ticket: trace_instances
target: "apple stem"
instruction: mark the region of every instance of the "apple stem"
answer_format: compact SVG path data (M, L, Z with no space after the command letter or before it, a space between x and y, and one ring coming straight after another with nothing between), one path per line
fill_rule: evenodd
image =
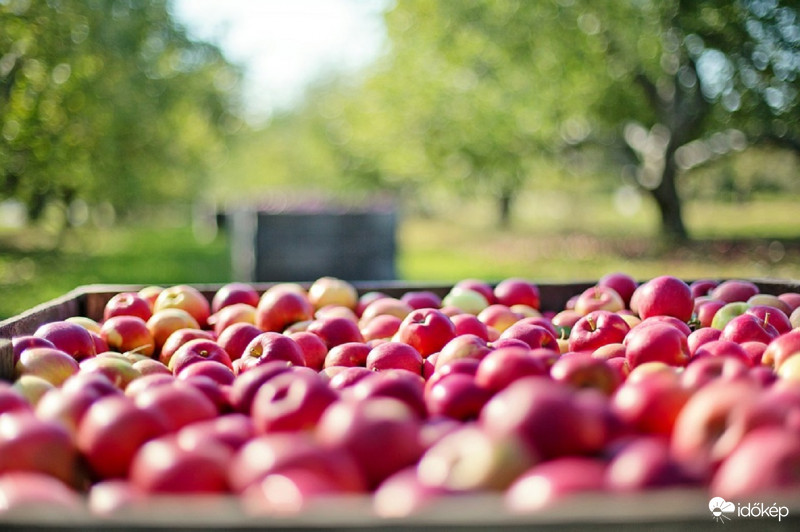
M586 319L592 331L595 331L596 329L596 325L592 317L587 316Z
M764 318L764 326L770 325L769 324L770 312L766 312Z

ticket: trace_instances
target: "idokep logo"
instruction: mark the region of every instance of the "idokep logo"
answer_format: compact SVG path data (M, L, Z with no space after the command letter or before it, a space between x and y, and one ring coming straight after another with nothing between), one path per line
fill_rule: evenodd
M732 517L757 518L777 518L779 522L785 517L789 516L789 508L785 506L778 506L777 503L770 505L759 503L737 504L727 501L721 497L714 497L709 502L709 508L715 521L723 523L732 519Z

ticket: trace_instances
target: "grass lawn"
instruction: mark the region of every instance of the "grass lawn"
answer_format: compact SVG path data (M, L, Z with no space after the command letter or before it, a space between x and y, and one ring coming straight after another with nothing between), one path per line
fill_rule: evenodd
M477 203L443 205L434 219L408 215L401 219L398 230L397 276L408 281L453 281L468 277L495 280L510 276L521 276L542 281L567 281L590 280L617 269L642 279L669 273L686 279L705 277L768 277L800 280L800 227L797 223L797 203L794 198L765 200L745 204L687 203L685 217L696 243L677 249L663 248L653 236L656 230L654 211L646 205L630 216L619 215L610 197L567 197L562 195L530 194L519 197L512 229L498 230L493 226L491 206ZM189 223L149 223L119 225L103 232L86 228L68 232L58 244L51 234L35 229L0 230L0 318L9 317L81 285L97 283L171 284L184 283L221 283L232 279L227 235L221 233L211 240L198 241Z

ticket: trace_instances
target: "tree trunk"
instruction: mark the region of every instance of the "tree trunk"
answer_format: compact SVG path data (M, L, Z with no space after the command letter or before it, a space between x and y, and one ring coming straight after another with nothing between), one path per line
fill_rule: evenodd
M511 223L511 217L513 197L513 192L507 189L503 189L498 197L498 226L502 229L506 229L510 227Z
M688 234L684 223L682 211L682 203L678 194L675 180L676 176L676 169L670 152L663 170L661 182L651 193L659 209L661 224L661 234L668 243L682 243L688 241Z

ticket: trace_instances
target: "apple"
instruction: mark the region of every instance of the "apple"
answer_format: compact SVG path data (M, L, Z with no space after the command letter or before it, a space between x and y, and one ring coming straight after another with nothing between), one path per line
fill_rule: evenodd
M571 328L568 345L570 351L593 351L604 345L622 342L631 328L619 314L604 310L598 310L589 313L578 320Z
M603 285L595 285L584 290L576 299L574 305L574 311L582 315L585 315L597 310L606 310L611 312L615 312L625 309L625 304L622 298L614 289L609 286Z
M129 383L141 376L141 374L133 365L131 361L116 353L108 352L80 362L80 367L79 371L82 373L98 373L103 375L109 379L114 385L123 390L127 387Z
M241 282L230 282L218 288L212 297L211 304L211 313L216 314L224 307L235 304L246 304L254 308L259 304L260 296L257 290L251 285Z
M129 397L134 398L140 393L152 387L167 384L172 384L176 378L171 372L168 374L164 373L160 373L142 376L131 382L124 390L124 394Z
M338 366L342 370L333 375L328 384L332 389L339 390L343 390L354 385L363 378L370 376L374 376L374 372L368 369L364 366Z
M266 382L275 376L286 371L295 366L290 362L285 360L272 360L253 367L243 373L238 375L231 386L229 397L232 408L237 412L249 415L251 410L253 399L260 387Z
M463 421L477 419L483 407L492 396L492 392L478 385L473 375L453 372L440 378L426 386L425 399L427 410L431 416L443 416Z
M440 308L442 305L442 298L434 292L430 290L412 290L404 292L400 297L400 300L409 305L412 309L433 308Z
M389 339L393 337L399 329L402 319L396 316L387 314L376 316L365 323L362 321L360 325L360 331L365 342L378 339Z
M691 327L685 322L684 322L672 316L660 315L649 317L641 321L636 327L643 328L653 324L664 324L669 325L677 329L688 337L692 331Z
M784 361L796 353L800 352L800 329L794 329L791 331L779 336L768 343L762 355L762 364L766 365L778 370Z
M338 399L338 393L327 385L320 376L308 369L296 367L273 377L263 384L255 395L252 405L251 414L256 431L263 434L284 431L313 430L325 410Z
M665 323L654 323L645 327L639 326L632 328L623 341L625 348L627 362L632 369L641 364L652 361L658 361L677 366L683 366L689 361L689 353L686 335L678 329Z
M327 347L320 337L313 333L306 331L300 331L288 334L289 338L295 341L300 347L302 351L305 366L319 371L323 369L326 356L328 352Z
M372 302L364 308L360 318L362 324L366 324L378 316L388 315L397 317L402 320L415 309L403 300L387 296L376 300Z
M606 487L612 491L619 492L640 492L647 489L672 487L690 484L692 479L690 475L671 457L669 440L659 436L651 435L640 435L627 442L617 451L608 465L606 475Z
M136 407L142 410L154 412L163 419L169 432L174 432L191 423L215 418L219 413L217 406L201 391L186 381L175 380L166 384L148 387L136 394L133 398Z
M775 493L782 490L790 493L800 487L800 433L781 427L761 427L748 434L729 456L724 459L710 482L710 492L727 499L741 500L756 497L763 493Z
M787 316L792 312L793 308L785 301L778 296L773 294L759 293L750 297L746 302L752 307L767 307L778 310L782 313Z
M697 329L690 333L687 339L687 345L690 355L693 356L697 349L697 348L706 343L712 341L719 340L722 333L722 331L711 327L706 326Z
M475 423L468 423L444 436L424 453L417 466L417 474L421 484L441 488L453 493L475 492L479 490L505 490L521 474L532 466L539 459L519 438L511 437L498 438L487 432Z
M696 299L696 298L705 296L709 296L712 290L718 286L719 281L712 279L700 279L693 281L689 284L692 295L692 297Z
M209 316L208 321L208 326L212 328L215 336L219 336L225 329L233 324L242 322L245 323L255 324L256 308L246 303L234 303L224 307L219 311Z
M42 347L24 349L15 365L15 378L25 375L34 375L43 378L55 386L61 386L65 380L79 371L79 364L72 356L56 348Z
M146 324L152 335L156 345L156 349L160 350L170 335L177 330L188 328L197 329L201 328L197 320L185 310L178 308L164 308L166 309L156 310Z
M637 281L634 278L627 274L622 272L612 272L601 277L596 284L599 286L607 286L611 288L620 295L626 307L630 304L631 298L638 285Z
M32 404L16 389L9 383L0 380L0 415L7 412L22 411L32 411Z
M752 314L746 312L731 319L724 327L721 334L720 339L740 343L747 341L758 341L766 344L775 338L779 336L777 329L770 323L764 319L759 318Z
M388 477L376 489L372 498L372 509L378 517L386 519L406 518L424 511L432 507L436 507L435 503L440 502L444 496L453 496L453 493L446 489L440 487L423 484L419 479L416 466L409 466Z
M352 284L344 280L329 276L325 276L317 279L311 285L308 290L308 299L316 310L327 305L341 305L349 308L355 310L358 303L358 292Z
M158 355L158 360L168 366L172 357L181 346L191 340L199 339L214 340L214 334L207 330L192 328L182 328L171 333L167 338L163 344Z
M416 413L403 402L390 398L371 398L363 401L338 401L325 410L320 419L315 432L317 438L323 447L334 451L343 450L356 459L369 489L374 489L385 479L396 472L417 462L423 451L419 438L421 423Z
M21 471L4 473L0 478L0 514L9 516L18 513L22 515L36 515L45 509L62 518L67 518L71 515L79 516L83 514L84 507L81 495L75 490L51 475L37 472Z
M410 313L404 318L393 339L397 341L404 342L412 346L424 357L439 351L452 339L456 337L455 326L448 316L441 311L436 309L428 308L415 310Z
M744 350L750 361L750 367L761 367L763 355L766 350L767 344L755 341L747 341L740 344L740 345ZM768 369L770 368L764 367L762 369Z
M692 359L680 376L682 382L685 387L691 390L695 390L703 386L716 379L721 379L734 380L745 376L749 373L750 364L735 356L702 356Z
M620 386L621 380L618 373L602 359L592 357L590 353L577 352L564 355L554 362L550 370L550 375L553 380L571 386L576 389L587 388L596 389L609 396Z
M162 413L156 411L138 408L130 398L122 395L108 395L97 400L88 408L79 425L76 443L96 479L121 478L127 476L130 464L138 448L145 442L166 433L168 428Z
M584 316L573 309L566 309L558 312L551 320L552 325L555 327L559 337L568 338L573 326Z
M211 379L215 382L221 385L228 385L232 384L236 377L232 369L232 366L216 360L207 359L205 360L198 360L187 365L184 365L182 369L175 374L179 379L184 380L188 379L194 376L205 376Z
M99 334L101 327L100 323L86 316L72 316L65 318L65 322L77 324L81 326L91 333Z
M141 446L131 462L129 477L135 487L145 493L178 494L221 494L228 492L227 468L232 452L220 444L208 443L202 446L187 448L180 446L178 440L171 435L152 439Z
M379 374L372 372L359 378L350 386L345 388L347 397L357 401L362 401L370 398L387 397L402 401L416 413L422 421L428 418L427 408L425 402L425 381L419 376L404 370L388 370Z
M696 350L693 356L693 360L705 357L721 357L734 358L745 364L749 367L751 363L751 359L740 345L733 341L721 339L705 343Z
M413 347L406 343L390 341L377 345L370 350L366 359L366 366L369 370L380 372L389 369L401 369L409 371L417 375L421 375L422 371L423 358L419 352Z
M488 327L493 328L501 333L514 323L520 320L523 316L519 313L512 310L508 306L497 303L487 306L487 307L477 314L477 318Z
M142 507L146 504L147 497L127 479L112 479L97 482L91 485L88 492L86 502L87 508L91 515L103 517L110 516L116 516L124 513L141 511Z
M146 322L152 315L152 307L150 302L137 292L120 292L111 297L104 307L103 314L103 322L112 317L120 315L130 315L138 317Z
M254 338L260 335L263 331L254 325L247 323L236 323L225 329L219 336L216 341L228 354L232 362L240 359L246 348Z
M357 316L361 317L365 309L369 304L378 299L385 297L391 297L383 292L375 290L371 290L366 292L365 292L359 296L357 304L355 310Z
M605 491L605 478L607 466L603 460L591 457L575 456L566 456L536 464L518 476L504 494L504 506L513 513L528 513L537 512L548 508L569 497L583 493Z
M764 322L773 326L779 334L783 334L793 329L793 326L788 315L779 309L766 305L759 305L748 303L750 305L744 314L750 314L755 316Z
M799 307L800 307L800 293L796 292L783 292L777 296L780 300L784 302L789 308L789 314Z
M274 289L265 291L257 305L255 316L255 326L264 331L282 332L292 324L313 319L314 308L307 295L296 291Z
M364 340L357 323L347 318L339 317L329 317L314 320L310 322L306 330L318 335L323 341L329 350L338 345L349 342L363 342Z
M758 287L755 283L746 280L736 279L731 279L720 282L710 293L712 298L721 300L727 303L738 302L745 302L760 291Z
M240 372L248 371L254 367L275 360L284 360L289 362L293 365L300 366L304 366L304 359L302 350L296 342L287 336L280 333L272 332L263 332L251 340L239 360L241 363Z
M201 327L205 326L211 313L211 307L209 302L205 295L196 288L190 285L182 284L167 287L160 292L153 304L153 313L155 314L162 310L169 309L182 309L191 315Z
M434 366L436 370L453 361L461 359L468 358L479 360L488 355L492 350L485 339L479 336L471 334L463 334L453 338L442 347L437 356Z
M496 437L519 437L544 460L561 456L590 454L598 451L606 444L607 434L605 414L601 415L593 409L584 408L576 399L577 395L570 387L542 377L524 377L513 382L493 396L480 411L479 422L486 431Z
M12 341L13 359L13 364L16 364L22 351L29 348L38 347L56 348L54 344L48 340L31 335L22 335L20 336L13 336L11 340Z
M450 318L455 328L456 336L464 334L474 334L483 338L488 341L489 339L489 330L485 324L479 320L475 314L465 313L452 315Z
M101 331L101 336L111 350L122 352L133 352L142 354L149 357L155 352L155 340L145 321L138 316L126 315L119 315L111 317L102 324Z
M777 374L780 379L796 383L800 383L800 354L795 354L784 360L777 371Z
M85 359L96 355L95 344L88 330L77 324L61 320L50 322L39 326L34 333L34 336L50 341L56 348L61 350L72 356L79 362Z
M541 376L548 375L549 369L542 360L531 356L530 349L510 346L495 349L486 355L480 362L475 375L475 381L477 385L493 392L501 390L517 379L528 376Z
M175 375L179 374L190 365L203 361L214 361L222 364L232 370L232 362L227 352L218 344L214 341L208 339L199 338L189 341L180 346L169 361L168 367Z
M704 328L711 327L715 316L718 311L727 305L726 303L720 300L713 299L701 300L695 299L695 315L699 326Z
M323 367L341 366L366 366L367 357L372 348L368 344L361 342L353 341L343 343L332 347L326 354Z
M722 330L726 326L729 321L738 316L745 313L750 306L749 304L743 301L736 301L734 302L726 303L715 313L711 322L710 326Z
M164 289L163 287L155 285L150 285L144 287L137 291L137 294L146 300L150 304L151 308L154 304L158 296Z
M616 343L612 343L601 346L590 353L592 357L607 361L616 358L625 358L625 345L621 342Z
M684 322L688 322L692 317L694 306L694 299L688 285L683 281L675 277L666 275L653 278L641 285L637 292L637 314L644 320L651 316L663 315L672 316Z
M234 412L221 415L210 420L195 422L180 429L174 436L181 447L189 449L203 446L209 443L220 444L226 447L231 451L235 452L257 435L252 417L241 413Z
M50 475L70 485L75 485L78 460L78 454L68 430L58 422L40 419L31 411L13 411L0 415L0 477L5 474L16 471L36 472Z
M540 294L538 286L534 283L522 278L512 277L501 280L493 289L496 302L511 307L517 304L522 304L538 310L540 307Z
M474 290L462 287L456 285L446 294L442 300L442 306L458 309L465 313L476 315L491 304L481 292Z
M637 379L627 379L615 392L611 401L612 411L625 423L640 433L667 436L671 434L677 418L684 406L691 396L691 390L684 386L677 374L670 372L652 372Z

